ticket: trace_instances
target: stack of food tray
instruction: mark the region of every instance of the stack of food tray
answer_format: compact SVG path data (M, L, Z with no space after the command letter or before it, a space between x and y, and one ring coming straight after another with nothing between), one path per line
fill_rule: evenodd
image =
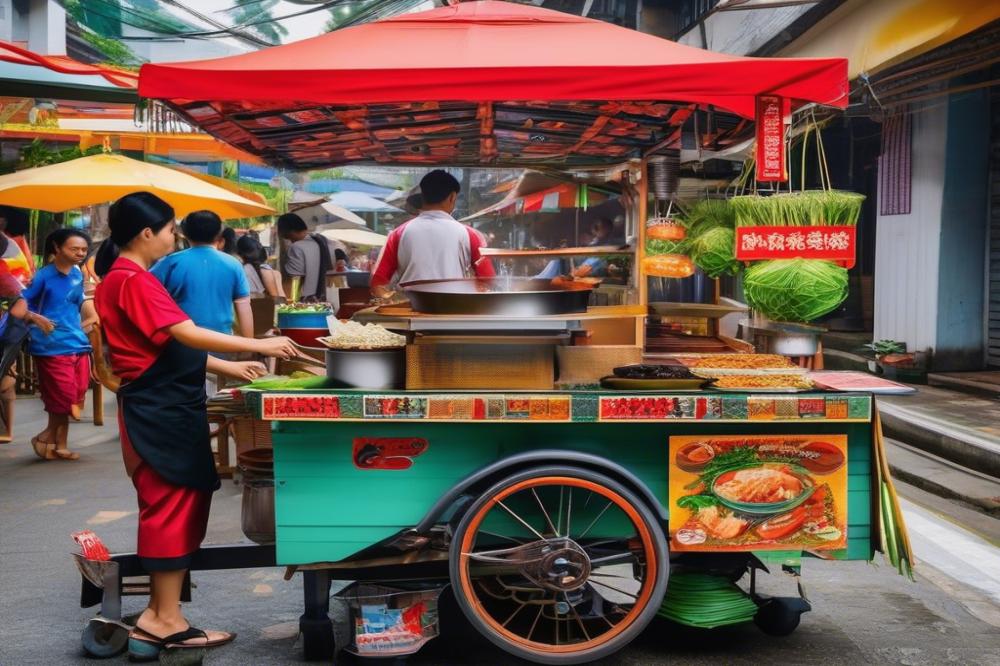
M795 392L813 389L815 385L808 376L808 371L792 363L787 357L774 354L722 354L718 355L676 355L675 361L687 367L694 375L707 379L714 379L712 388L723 391L754 392Z

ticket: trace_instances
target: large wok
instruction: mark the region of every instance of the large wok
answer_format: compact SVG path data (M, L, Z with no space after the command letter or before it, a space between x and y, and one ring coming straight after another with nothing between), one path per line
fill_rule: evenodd
M495 277L424 281L414 281L403 286L413 311L428 314L483 315L530 317L586 312L590 294L595 285L590 281L575 280Z

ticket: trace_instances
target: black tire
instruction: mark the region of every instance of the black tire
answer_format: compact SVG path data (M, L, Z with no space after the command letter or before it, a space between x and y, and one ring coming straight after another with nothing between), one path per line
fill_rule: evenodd
M634 493L618 482L604 475L589 470L563 466L550 466L522 471L504 479L482 493L463 515L453 536L449 560L449 570L456 601L468 620L483 636L508 653L535 663L550 664L575 664L586 663L606 657L622 649L642 632L658 611L665 593L669 574L669 562L667 541L654 512ZM642 570L648 572L651 557L655 559L655 577L642 576L639 591L632 595L636 600L621 623L628 622L604 642L573 650L559 643L557 628L555 646L560 646L564 651L552 652L544 650L546 644L531 640L532 632L518 641L503 635L476 611L477 602L468 598L463 583L462 545L476 516L488 506L497 506L491 500L514 486L548 477L562 477L591 483L627 502L642 525L637 538L644 544ZM580 614L573 610L589 643L595 643L586 630ZM567 516L567 537L569 537L569 520ZM630 517L637 530L640 526ZM611 603L605 598L600 603ZM532 648L542 644L542 649ZM560 532L554 528L557 538Z
M792 634L800 624L801 611L793 608L781 598L774 598L766 602L757 612L754 617L754 622L762 632L770 636L783 637Z
M98 618L89 620L83 629L81 640L84 650L90 655L97 658L111 658L121 654L127 649L129 631L125 626Z

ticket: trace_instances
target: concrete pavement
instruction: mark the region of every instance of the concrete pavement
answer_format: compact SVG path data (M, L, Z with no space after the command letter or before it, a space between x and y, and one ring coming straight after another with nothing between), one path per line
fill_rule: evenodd
M972 542L976 546L975 565L989 570L997 551L988 543L968 540L968 533L934 513L935 496L916 506L925 513L910 524L919 557L916 583L909 582L881 563L804 561L803 580L814 606L796 633L784 639L767 638L751 624L706 633L658 621L626 650L603 664L655 666L715 663L738 664L780 663L793 664L1000 664L1000 612L989 592L942 569ZM102 662L84 658L79 643L80 630L96 610L78 608L79 577L68 554L77 548L68 535L87 526L96 530L113 551L134 549L135 495L121 465L113 416L113 404L109 404L109 425L99 429L88 423L72 425L70 438L83 457L77 462L37 460L26 441L45 421L36 400L21 400L18 405L20 420L14 445L0 445L0 655L1 665L122 664L123 658ZM235 630L241 634L235 643L210 653L205 664L294 664L302 660L296 642L297 620L301 610L301 581L283 582L281 569L258 569L195 574L194 601L185 611L197 625ZM511 665L514 660L485 643L460 622L453 611L445 612L445 636L432 642L409 663L439 666L467 664ZM241 542L239 488L227 481L214 498L208 543ZM795 581L781 575L766 578L767 590L791 594ZM141 609L143 598L126 597L126 611ZM925 542L941 549L932 553ZM360 662L344 656L343 663Z

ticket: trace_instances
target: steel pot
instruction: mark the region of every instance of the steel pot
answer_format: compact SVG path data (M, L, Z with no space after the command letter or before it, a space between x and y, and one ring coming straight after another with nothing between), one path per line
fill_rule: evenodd
M275 491L273 478L250 478L246 475L242 483L241 528L245 536L253 542L263 545L275 544L276 534L275 509L274 507Z
M325 350L326 374L334 388L354 388L387 390L405 388L406 364L405 347L371 350L347 350L329 349Z

